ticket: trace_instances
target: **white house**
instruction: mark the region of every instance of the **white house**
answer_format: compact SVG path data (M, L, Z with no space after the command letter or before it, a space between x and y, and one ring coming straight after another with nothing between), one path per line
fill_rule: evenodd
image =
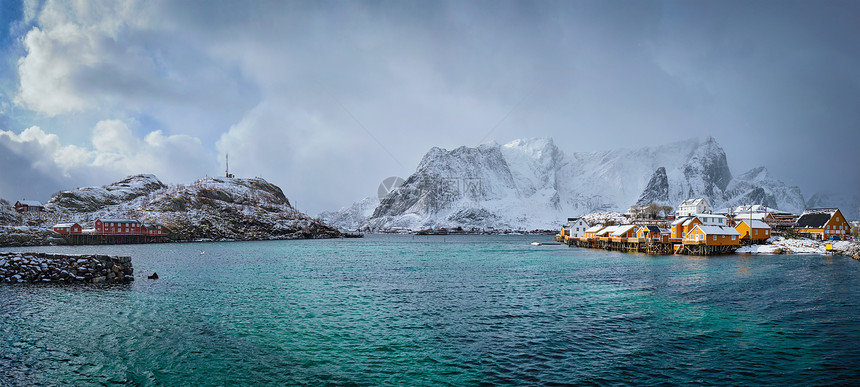
M585 231L591 226L582 218L568 218L567 228L570 238L581 238L585 236Z
M677 216L680 217L690 216L693 214L706 214L711 212L711 208L708 202L703 198L697 198L693 199L687 199L682 202L679 206L677 212Z

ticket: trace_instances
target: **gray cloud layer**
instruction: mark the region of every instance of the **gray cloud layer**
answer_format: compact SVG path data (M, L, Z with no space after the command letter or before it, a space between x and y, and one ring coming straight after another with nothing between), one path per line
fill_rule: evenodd
M853 2L323 2L116 2L68 4L48 1L23 39L24 55L18 66L19 88L3 95L16 95L11 121L19 123L15 133L35 124L62 141L98 153L91 138L99 123L122 121L139 140L159 129L164 136L181 135L160 157L172 161L174 152L183 153L183 162L164 179L191 180L206 170L213 175L227 152L238 175L260 175L282 186L300 208L313 212L340 206L373 193L378 182L390 175L407 175L431 146L452 147L524 137L552 136L564 151L584 151L663 143L682 138L712 135L725 147L736 174L763 164L776 176L803 187L808 194L835 181L823 168L842 177L844 190L860 190L857 107L860 103L860 53L858 49L858 5ZM78 163L80 168L104 169L95 155ZM112 174L152 171L111 169ZM133 152L155 152L139 145Z

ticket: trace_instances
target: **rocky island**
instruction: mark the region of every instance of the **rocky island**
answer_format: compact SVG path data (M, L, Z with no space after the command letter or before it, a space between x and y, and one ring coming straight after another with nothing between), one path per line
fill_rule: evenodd
M55 193L44 206L44 211L19 213L6 201L0 201L0 246L14 246L64 244L64 239L50 229L57 223L74 222L88 228L98 219L113 218L132 219L164 226L170 241L210 241L331 238L342 236L338 230L295 209L279 187L261 178L230 178L204 177L190 184L166 185L153 175L143 174L128 177L120 181L101 187L85 187Z

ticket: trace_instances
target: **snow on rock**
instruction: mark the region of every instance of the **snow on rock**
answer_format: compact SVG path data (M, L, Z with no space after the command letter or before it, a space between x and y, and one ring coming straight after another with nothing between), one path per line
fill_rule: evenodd
M806 203L806 208L839 208L847 219L855 221L860 220L860 193L844 193L840 194L829 192L820 192L813 195Z
M50 227L61 221L80 222L85 228L92 227L95 220L101 218L121 218L136 219L146 223L156 223L165 227L172 239L179 240L241 240L319 238L336 237L340 235L339 231L294 209L280 188L260 178L202 178L189 185L166 186L153 175L135 175L113 184L100 187L85 187L57 193L49 201L48 211L28 230L17 230L13 227L0 228L0 245L49 244L59 242Z
M330 211L322 212L317 216L324 222L340 229L349 230L357 230L370 219L375 209L380 203L379 199L375 197L367 197L347 207L344 207L337 211Z
M4 199L0 199L0 225L16 225L20 223L22 219L21 215L16 212L14 208L9 202Z
M827 254L826 244L831 244L835 254L850 256L855 257L860 256L860 242L846 241L819 241L803 238L797 238L787 239L783 237L773 237L768 240L769 244L759 245L744 246L735 251L739 254Z
M82 212L95 211L111 205L115 205L128 202L139 197L148 195L168 187L153 175L149 174L141 174L128 177L116 183L100 187L83 187L67 191L62 191L54 195L46 204L46 208L57 211Z
M494 143L471 147L460 147L450 151L434 147L424 157L416 170L401 187L382 200L368 219L360 225L373 229L400 227L414 229L446 227L513 229L555 229L568 217L597 212L621 212L638 202L673 206L690 197L705 197L714 209L729 205L757 203L790 210L802 210L804 201L800 191L768 176L765 169L755 169L735 179L728 166L725 152L712 137L703 140L693 139L659 146L594 152L563 154L549 138L523 139L500 145ZM356 219L347 208L338 215L325 215L330 218Z

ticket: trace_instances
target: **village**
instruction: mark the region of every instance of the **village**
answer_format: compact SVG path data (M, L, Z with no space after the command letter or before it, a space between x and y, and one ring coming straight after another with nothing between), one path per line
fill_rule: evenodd
M134 219L118 219L98 218L93 223L91 228L84 228L80 223L74 222L57 223L52 227L53 231L65 240L67 244L77 245L86 244L146 243L160 242L165 241L168 234L161 225L144 223ZM17 213L32 215L43 213L45 209L41 202L29 200L20 200L13 205Z
M633 208L627 212L635 218L627 224L614 224L610 221L591 225L584 217L570 218L555 237L556 241L565 243L570 246L652 254L714 255L735 253L741 246L768 244L773 236L796 237L822 241L839 241L851 238L852 226L838 208L826 208L808 209L799 215L780 211L760 205L739 206L714 212L705 198L685 199L674 212L669 206L661 217L656 215L656 211L652 211L650 216L642 216L644 207ZM651 204L657 211L661 208Z

